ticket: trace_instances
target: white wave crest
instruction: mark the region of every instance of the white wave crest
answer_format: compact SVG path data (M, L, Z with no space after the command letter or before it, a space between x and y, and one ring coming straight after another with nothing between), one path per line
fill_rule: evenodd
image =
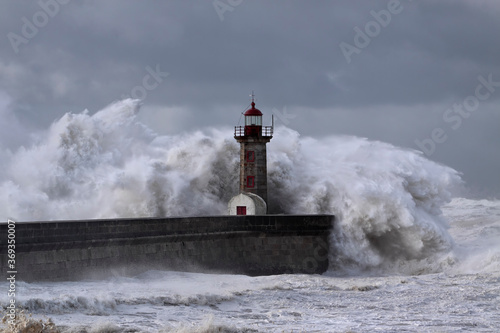
M335 268L349 266L372 268L394 266L397 261L420 260L434 254L451 249L452 241L447 232L447 224L442 215L440 207L451 199L451 189L461 183L459 175L451 168L429 161L417 152L398 148L389 144L353 137L331 137L320 140L299 137L297 133L287 129L277 130L276 138L277 144L271 148L270 159L270 207L279 207L283 211L297 213L335 213L336 218L332 241L334 248L331 258Z
M68 113L54 123L38 141L13 153L6 165L5 173L0 184L0 204L2 215L21 220L74 219L152 216L210 215L224 214L228 201L238 190L238 169L239 149L230 129L215 129L171 136L159 136L136 120L139 101L125 100L111 105L93 115L86 112L75 114ZM450 189L461 182L459 175L452 169L428 160L419 153L360 138L333 136L322 139L304 138L291 129L280 127L268 147L269 213L329 213L337 215L332 237L333 251L332 261L335 266L378 267L392 264L399 260L419 260L450 248L452 243L439 207L450 200Z

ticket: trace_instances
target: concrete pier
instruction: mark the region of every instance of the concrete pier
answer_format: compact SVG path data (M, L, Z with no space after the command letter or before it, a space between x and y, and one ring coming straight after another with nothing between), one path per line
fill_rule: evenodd
M16 280L32 281L53 280L70 280L90 278L99 278L116 274L136 274L149 269L163 269L202 272L230 273L252 275L267 275L289 273L324 273L328 267L329 235L335 219L332 215L249 215L245 216L227 216L164 218L146 218L37 222L16 222L15 227ZM8 228L7 223L0 223L0 269L2 276L7 276Z

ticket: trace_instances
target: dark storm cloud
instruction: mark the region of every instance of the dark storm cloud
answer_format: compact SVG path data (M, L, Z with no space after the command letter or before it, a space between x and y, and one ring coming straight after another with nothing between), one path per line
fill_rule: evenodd
M290 1L220 0L228 10L218 13L212 1L71 1L41 0L35 1L4 2L0 16L0 26L3 36L0 42L0 88L11 100L10 109L24 125L42 129L67 111L80 112L87 107L92 113L123 96L146 91L142 120L152 122L161 132L161 118L176 122L162 126L170 132L187 131L204 126L233 125L248 102L248 95L252 89L256 90L259 106L266 114L285 108L295 116L288 125L306 135L324 135L338 133L362 136L416 149L415 141L431 138L434 128L442 128L448 136L446 142L439 143L430 157L464 172L464 178L476 186L500 194L500 179L495 172L500 166L498 144L500 133L499 111L500 87L455 130L442 118L447 109L474 94L479 75L500 82L500 46L498 42L500 6L494 1ZM23 28L27 21L43 20L44 7L54 12L32 38L14 47L9 32L23 37ZM168 72L154 89L144 89L144 82L154 85L144 77L157 68L163 73ZM362 31L370 39L367 45L356 45L357 31ZM349 44L359 50L346 58L340 43ZM375 17L388 22L379 23Z

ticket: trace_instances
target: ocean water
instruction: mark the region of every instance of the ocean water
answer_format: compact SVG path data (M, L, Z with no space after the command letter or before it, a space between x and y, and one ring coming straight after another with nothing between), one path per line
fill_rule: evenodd
M426 159L418 152L360 138L334 136L318 139L303 137L293 130L284 127L276 129L274 138L268 146L269 202L271 213L332 213L338 217L331 235L330 270L322 275L286 275L259 277L165 271L146 271L136 276L110 275L108 279L64 282L17 283L16 298L19 308L24 309L25 322L50 321L62 332L429 332L500 332L500 201L453 198L455 189L461 186L460 175L452 169ZM232 129L213 129L180 135L160 136L136 120L138 101L124 100L113 104L93 115L87 113L67 114L35 137L29 146L2 151L3 171L0 176L0 210L2 215L17 221L152 216L214 215L224 213L228 200L237 190L239 148L232 138ZM5 309L8 301L6 281L0 283L0 304ZM6 332L12 331L4 325L0 329Z
M116 276L103 280L67 282L19 283L17 301L34 319L46 321L50 318L63 332L499 332L500 326L500 201L474 200L456 198L444 207L444 215L450 222L450 233L455 241L452 249L432 258L401 264L404 274L395 272L392 266L390 272L376 271L342 272L330 271L322 275L285 275L258 277L235 275L192 273L165 271L148 271L133 277ZM3 292L0 301L5 307L7 299ZM419 270L409 274L407 265Z

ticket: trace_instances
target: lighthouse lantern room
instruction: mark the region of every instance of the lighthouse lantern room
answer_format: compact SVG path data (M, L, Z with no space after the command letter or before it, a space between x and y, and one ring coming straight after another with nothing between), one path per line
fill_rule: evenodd
M231 199L228 206L229 214L237 215L256 214L267 214L267 159L266 144L272 139L273 133L273 126L262 126L262 112L256 108L253 93L252 96L251 108L244 113L245 121L245 126L235 126L234 138L240 143L240 182L239 195ZM254 204L248 205L249 200Z

